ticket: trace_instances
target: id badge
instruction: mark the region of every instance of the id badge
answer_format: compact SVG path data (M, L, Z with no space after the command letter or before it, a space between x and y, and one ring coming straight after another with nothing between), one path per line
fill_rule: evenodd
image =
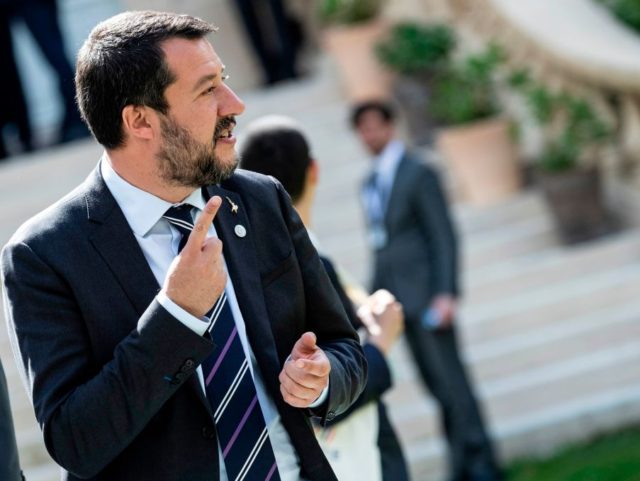
M369 241L372 248L378 250L382 249L387 243L387 233L385 228L381 225L375 225L371 227L369 233Z

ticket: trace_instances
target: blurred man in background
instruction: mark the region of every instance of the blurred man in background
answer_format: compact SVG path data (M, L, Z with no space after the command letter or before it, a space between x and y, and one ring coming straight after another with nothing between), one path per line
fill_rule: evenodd
M386 357L402 331L403 319L401 306L388 291L381 290L364 299L357 314L333 264L327 257L321 254L321 259L353 325L357 328L364 327L368 331L364 348L369 367L368 381L362 394L352 406L323 429L317 429L321 444L339 479L346 481L364 480L409 481L408 471L401 447L386 412L386 407L380 398L392 385L391 373ZM273 176L280 181L291 197L294 206L318 248L317 242L310 229L312 225L311 213L319 177L319 166L311 156L308 142L298 125L290 118L278 116L268 116L256 121L249 126L247 136L240 153L240 164L242 168Z
M58 6L56 0L6 0L8 10L13 18L23 22L38 46L42 54L57 77L57 86L63 106L63 117L59 128L53 143L63 143L86 137L90 135L86 126L82 121L75 100L74 70L66 54L63 34L60 25L58 15Z
M0 65L2 72L0 79L0 90L3 94L0 98L0 161L11 154L7 148L5 126L13 126L17 132L17 139L19 143L19 150L27 152L33 149L31 125L23 88L15 58L14 45L10 25L10 21L13 9L11 3L0 2Z
M239 12L247 34L254 51L257 56L264 75L264 81L266 85L271 85L284 80L295 79L298 75L297 58L302 42L302 24L289 13L283 0L233 0Z
M362 143L373 157L371 173L364 182L361 193L366 215L369 239L374 255L372 289L388 289L403 304L406 318L406 338L423 381L437 400L442 412L444 428L449 447L450 481L495 481L501 478L476 400L458 353L455 322L458 293L458 262L457 241L440 181L436 172L419 158L408 152L404 144L395 135L394 114L389 104L373 101L357 105L352 112L351 123Z

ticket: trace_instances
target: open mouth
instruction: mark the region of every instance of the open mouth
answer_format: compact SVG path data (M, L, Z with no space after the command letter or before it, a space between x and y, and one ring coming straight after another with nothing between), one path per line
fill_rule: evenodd
M216 128L215 134L214 136L215 140L224 139L233 139L233 130L236 124L235 120L232 118L226 118L221 120L218 124Z

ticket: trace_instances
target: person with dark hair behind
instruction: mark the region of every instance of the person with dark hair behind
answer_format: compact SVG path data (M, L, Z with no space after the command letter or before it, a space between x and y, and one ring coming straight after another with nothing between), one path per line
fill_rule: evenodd
M22 150L26 152L32 150L32 131L23 88L16 63L14 48L10 27L10 5L5 2L0 2L0 65L3 73L0 77L0 91L4 93L0 98L0 161L9 155L3 133L4 126L12 125L16 127Z
M302 42L302 31L300 23L290 16L282 0L233 0L240 14L252 47L257 55L265 77L265 84L270 85L285 80L297 78L298 74L296 64L297 54Z
M207 38L216 27L196 17L166 12L140 11L120 13L98 24L78 51L76 87L80 111L105 152L87 179L71 193L22 225L3 248L0 258L6 320L15 358L50 455L63 469L61 477L68 481L338 481L313 432L310 417L330 420L345 411L359 395L367 378L366 361L356 332L351 326L306 231L281 185L265 176L237 169L234 127L245 106L226 82L225 66Z
M389 104L378 101L369 101L356 106L352 112L351 123L363 144L373 157L373 168L363 185L361 194L366 213L370 244L374 253L372 288L387 288L404 306L406 318L406 338L422 379L437 401L442 412L444 428L449 448L450 481L495 481L502 478L495 459L491 442L486 432L479 408L458 351L455 320L458 291L458 266L457 239L437 172L414 154L408 152L404 144L395 137L394 112Z
M393 481L408 481L409 474L399 441L389 420L381 396L392 386L391 374L386 359L388 352L402 331L402 319L401 306L388 291L381 290L366 298L356 314L353 304L346 292L332 262L321 252L321 259L353 325L357 328L366 327L370 333L363 347L369 366L369 376L364 391L355 403L343 414L327 424L328 433L318 429L323 448L339 478L346 481L358 479ZM247 135L240 152L240 164L241 168L273 176L282 183L306 227L311 229L311 212L318 180L318 165L311 156L308 142L298 125L290 118L279 116L267 116L253 122L248 128ZM373 441L378 447L365 452L358 440L359 431L363 431L361 438L368 441L368 432L377 428L377 432L373 432ZM343 446L331 428L342 424L348 432L345 437L347 442ZM356 415L370 408L374 417L367 418L368 412L355 422ZM374 457L379 457L381 462L377 466L373 463ZM361 458L370 458L363 463ZM375 472L365 471L374 468ZM355 424L348 424L353 419Z
M65 52L64 38L59 24L57 0L9 0L11 12L14 17L22 20L40 49L44 57L57 76L58 89L63 105L63 118L55 142L63 143L86 137L90 135L86 126L82 121L75 99L74 76L74 71Z

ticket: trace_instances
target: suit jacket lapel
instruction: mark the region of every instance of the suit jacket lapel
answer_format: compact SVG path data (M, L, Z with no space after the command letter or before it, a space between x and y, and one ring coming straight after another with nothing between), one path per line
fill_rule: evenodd
M392 224L391 221L394 215L397 211L402 202L402 194L407 191L406 188L407 184L411 181L411 177L408 175L407 162L407 154L405 153L398 164L395 176L385 211L385 225L388 232Z
M86 196L88 217L95 225L90 237L90 241L113 273L127 297L140 315L145 311L159 290L159 286L125 217L103 180L98 166L88 179L89 189Z
M213 222L218 234L223 243L223 253L242 315L244 319L248 338L253 352L263 373L263 378L268 387L272 389L271 396L277 396L277 385L273 385L279 374L277 367L279 363L262 289L262 285L255 252L254 242L258 241L255 237L256 233L252 231L247 212L240 196L236 193L218 186L210 186L204 190L207 201L211 196L218 195L224 200ZM242 238L235 233L236 225L246 228L246 235ZM239 207L235 213L231 210L234 204Z

